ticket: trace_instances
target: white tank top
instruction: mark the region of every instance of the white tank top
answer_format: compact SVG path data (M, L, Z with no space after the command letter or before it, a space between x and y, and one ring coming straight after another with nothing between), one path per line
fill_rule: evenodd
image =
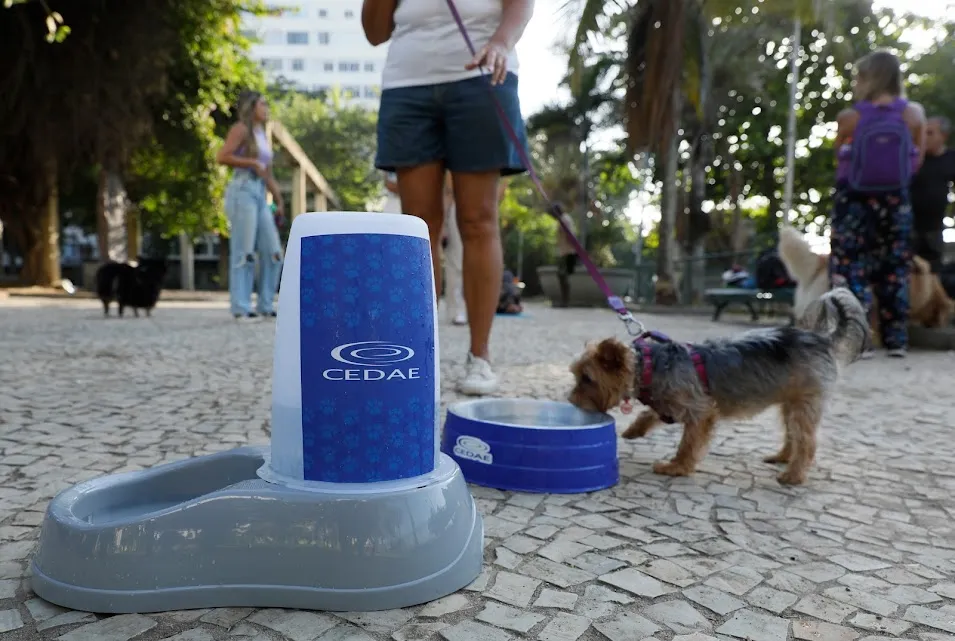
M479 68L468 72L464 67L472 57L445 0L399 0L394 16L395 28L391 38L382 80L382 89L425 85L452 82L481 75ZM476 49L480 50L490 39L500 24L502 15L502 0L456 0L456 5ZM517 74L519 61L513 49L508 57L508 70Z

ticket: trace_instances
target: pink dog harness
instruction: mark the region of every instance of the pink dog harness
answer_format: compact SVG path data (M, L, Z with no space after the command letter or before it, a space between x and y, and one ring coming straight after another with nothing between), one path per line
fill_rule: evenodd
M641 353L642 366L639 385L640 389L637 399L645 406L657 412L663 422L670 424L675 422L673 418L658 411L651 393L651 387L653 375L653 365L651 340L663 343L673 342L670 338L660 333L650 331L639 335L633 342L634 349ZM709 393L709 381L702 355L696 350L692 344L688 343L686 345L698 376L705 393ZM629 398L625 398L621 408L624 413L629 413L632 408Z

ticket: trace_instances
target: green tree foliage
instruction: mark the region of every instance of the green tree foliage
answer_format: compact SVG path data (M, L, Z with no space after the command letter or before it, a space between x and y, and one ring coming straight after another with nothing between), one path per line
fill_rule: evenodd
M936 43L910 65L910 79L914 81L909 92L911 98L922 103L930 117L940 115L955 121L955 46L955 23L941 25L942 32Z
M828 212L827 198L834 180L833 127L837 114L849 104L852 65L859 58L876 47L900 47L899 32L880 28L879 19L891 20L891 14L874 14L864 2L841 14L836 36L827 36L820 23L805 25L800 58L800 79L797 95L797 132L794 207L799 214L796 224L802 227L812 223L817 231L826 224ZM717 31L716 38L739 38L739 32L752 30L767 34L760 38L758 49L751 53L760 63L754 84L740 83L728 93L728 99L720 108L713 136L717 152L712 167L707 198L718 202L727 198L734 166L738 168L743 180L743 197L761 196L766 199L765 215L776 212L780 206L785 175L785 131L789 108L788 96L790 40L769 17L750 20L744 24L730 20ZM766 232L777 224L774 216L760 221L759 229Z
M58 229L56 196L58 184L94 165L127 175L135 185L134 194L145 210L169 229L193 231L214 226L221 180L211 154L218 143L215 116L225 110L241 85L259 82L253 66L244 58L245 42L237 32L241 12L260 10L255 0L139 0L25 0L0 11L0 87L0 139L0 219L18 247L25 251L24 280L47 285L58 279Z
M370 202L382 195L383 175L375 169L373 162L376 148L376 114L360 107L342 106L333 97L331 100L289 92L275 97L272 106L273 117L282 122L323 175L340 199L341 207L347 211L366 211Z
M264 90L264 79L260 70L247 56L248 41L240 35L237 27L243 7L254 9L258 7L229 0L198 5L193 12L184 12L180 24L181 45L169 71L168 92L154 110L152 137L133 153L129 171L130 195L138 204L148 226L170 236L183 232L192 237L202 232L226 230L222 197L227 174L214 160L231 120L237 94L244 89Z

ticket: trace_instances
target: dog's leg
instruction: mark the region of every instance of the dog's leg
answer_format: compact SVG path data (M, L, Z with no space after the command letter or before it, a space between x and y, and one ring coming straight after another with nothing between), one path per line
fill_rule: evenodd
M773 464L782 463L787 463L790 461L792 453L792 440L785 417L785 413L781 411L784 430L784 443L781 449L776 454L768 456L763 459L764 462Z
M104 310L104 317L108 317L109 315L109 301L105 300L102 301L102 302Z
M776 477L781 484L796 485L804 483L814 459L816 450L816 431L821 419L823 411L823 399L816 397L783 404L782 409L783 418L788 436L791 444L791 451L787 468Z
M122 304L118 304L118 315L119 317L123 317L124 313L124 307Z
M716 416L711 415L697 422L685 424L681 440L676 454L670 462L658 462L654 464L653 471L658 474L670 476L686 476L692 474L706 453L715 430Z
M137 318L139 317L138 309L135 307L133 307L134 316Z
M151 317L151 310L150 308L146 308L145 312L147 317Z
M640 438L646 436L650 431L661 423L660 417L653 410L647 409L637 416L627 429L623 432L622 437L626 439L631 439Z

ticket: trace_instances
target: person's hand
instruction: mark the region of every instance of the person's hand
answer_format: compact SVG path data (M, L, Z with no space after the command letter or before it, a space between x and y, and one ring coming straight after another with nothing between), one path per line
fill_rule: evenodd
M268 168L260 161L256 160L252 168L256 175L263 179L267 177L268 173Z
M503 83L506 77L507 71L507 63L509 52L505 45L492 39L488 44L483 47L465 67L468 71L481 67L483 67L489 71L491 75L491 83L496 86Z

